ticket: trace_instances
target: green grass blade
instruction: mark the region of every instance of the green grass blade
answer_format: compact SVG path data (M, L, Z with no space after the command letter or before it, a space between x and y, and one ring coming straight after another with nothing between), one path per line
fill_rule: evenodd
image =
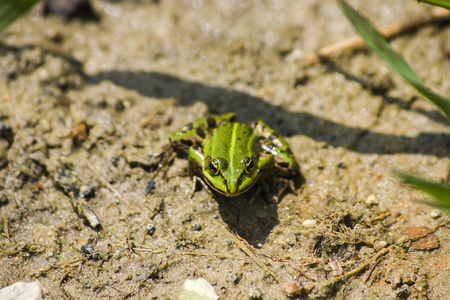
M27 11L31 7L39 0L0 0L0 32L5 28L17 18Z
M433 5L442 7L448 9L450 9L450 1L448 0L418 0L418 2L424 2Z
M438 208L449 214L450 214L450 187L445 185L430 181L413 175L408 173L397 170L393 172L401 179L408 184L417 189L431 196L435 200L429 201L423 201L428 205Z
M386 40L383 35L376 30L369 22L361 16L351 7L342 0L338 0L342 10L347 17L365 41L368 46L381 57L384 62L394 71L400 75L406 81L411 85L421 94L432 102L442 110L446 116L450 119L450 101L426 88L418 76L402 58L399 54L396 53Z

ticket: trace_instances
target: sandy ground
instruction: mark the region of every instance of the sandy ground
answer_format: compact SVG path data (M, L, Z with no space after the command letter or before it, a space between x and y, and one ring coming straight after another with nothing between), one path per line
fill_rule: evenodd
M179 293L186 278L205 278L222 299L288 299L286 283L306 289L300 298L370 299L443 299L450 294L450 227L438 225L448 222L448 217L413 200L422 199L423 195L403 185L391 175L391 168L399 168L442 181L449 177L450 122L383 66L379 59L368 50L345 54L334 61L301 68L299 61L303 55L355 34L333 1L202 1L96 1L92 3L100 21L64 21L52 16L43 17L38 6L0 35L0 246L0 288L18 281L40 280L50 299L174 299ZM296 194L287 192L278 204L269 193L260 193L252 203L253 190L236 198L221 197L201 188L189 199L192 181L188 175L186 158L176 158L155 178L156 188L151 192L148 185L156 168L152 155L160 152L168 142L168 135L196 118L232 111L236 112L244 124L261 118L289 140L306 181ZM392 43L431 88L444 95L450 95L449 26L428 25L395 39ZM430 13L430 7L413 1L360 1L350 2L380 27ZM409 239L427 232L422 226L436 231L414 243ZM92 228L95 213L102 226ZM318 223L305 226L304 220L314 220Z

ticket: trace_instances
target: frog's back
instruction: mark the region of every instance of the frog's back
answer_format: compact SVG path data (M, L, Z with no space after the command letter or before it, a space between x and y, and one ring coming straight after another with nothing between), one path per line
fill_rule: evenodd
M219 158L225 158L230 164L234 160L239 158L252 156L253 132L251 127L249 125L233 122L228 122L220 125L215 129L211 139L211 145L210 152L212 157Z

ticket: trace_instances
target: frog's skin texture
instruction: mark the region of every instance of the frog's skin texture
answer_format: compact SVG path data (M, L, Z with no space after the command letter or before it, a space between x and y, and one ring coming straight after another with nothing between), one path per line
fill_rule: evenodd
M286 141L271 128L261 120L255 121L251 126L237 122L237 117L235 113L228 113L222 115L206 117L195 121L185 126L180 130L170 135L171 146L178 151L188 153L190 174L200 175L212 189L228 197L235 197L247 191L263 175L271 177L280 177L289 178L300 174L300 168Z

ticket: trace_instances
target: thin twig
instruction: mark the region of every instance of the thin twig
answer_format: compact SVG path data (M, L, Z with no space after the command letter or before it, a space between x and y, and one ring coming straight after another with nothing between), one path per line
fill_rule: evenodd
M366 276L363 281L363 283L366 283L370 277L373 271L378 264L381 259L381 257L379 257L370 270Z
M376 260L374 265L366 276L363 282L366 282L375 267L379 262L384 255L391 251L394 247L402 245L408 242L412 242L422 238L434 232L439 228L446 225L450 224L450 219L442 223L437 225L431 230L417 237L411 238L406 237L388 247L382 249L364 263L358 267L338 277L336 277L328 281L324 284L320 284L322 286L331 285L349 278L352 276L357 274L364 270L372 261ZM302 294L307 293L314 289L320 285L318 284L312 284L305 287L300 288L295 294Z
M185 252L180 252L176 254L186 255L199 256L214 257L222 259L242 260L247 260L244 258L236 257L220 255L216 254L206 253L194 252L189 251Z
M155 157L163 156L159 163L157 168L151 177L151 180L155 180L155 179L162 169L163 167L167 165L169 161L174 158L173 155L175 152L172 146L169 144L170 145L166 145L162 151L154 156Z
M144 245L136 245L139 247L133 247L133 251L150 252L156 254L164 253L166 251L164 250L153 250L149 248Z
M268 269L257 259L257 258L246 245L239 240L236 236L227 230L224 226L220 226L221 231L229 238L245 253L262 269L265 271Z
M443 21L449 18L450 14L447 10L436 8L437 9L432 9L431 14L426 16L420 16L397 23L389 25L378 30L384 35L386 39L391 39L403 33L409 32L429 23ZM365 46L364 40L359 36L355 36L346 40L329 45L322 48L316 53L308 53L303 56L300 61L301 66L308 66L316 64L322 60L331 59L345 51L349 51L359 49Z
M11 251L11 245L10 234L10 230L9 221L8 217L5 217L5 225L4 225L6 230L6 234L10 249Z
M356 274L357 274L363 270L374 260L379 258L387 253L393 248L399 244L392 244L392 245L379 251L376 255L369 259L364 263L360 266L347 273L342 276L343 279L346 279ZM404 242L403 240L402 243Z
M393 214L393 212L385 212L387 213L380 214L380 215L373 218L367 221L371 224L376 221L380 221Z
M233 234L226 229L222 224L218 223L220 230L230 239L245 253L262 269L265 273L271 276L278 282L278 281L275 275L261 262L259 260L253 252L241 241Z
M97 175L101 182L111 190L116 196L122 200L124 199L122 195L101 175L99 171L95 169L93 165L89 162L88 161L86 162L89 168Z

